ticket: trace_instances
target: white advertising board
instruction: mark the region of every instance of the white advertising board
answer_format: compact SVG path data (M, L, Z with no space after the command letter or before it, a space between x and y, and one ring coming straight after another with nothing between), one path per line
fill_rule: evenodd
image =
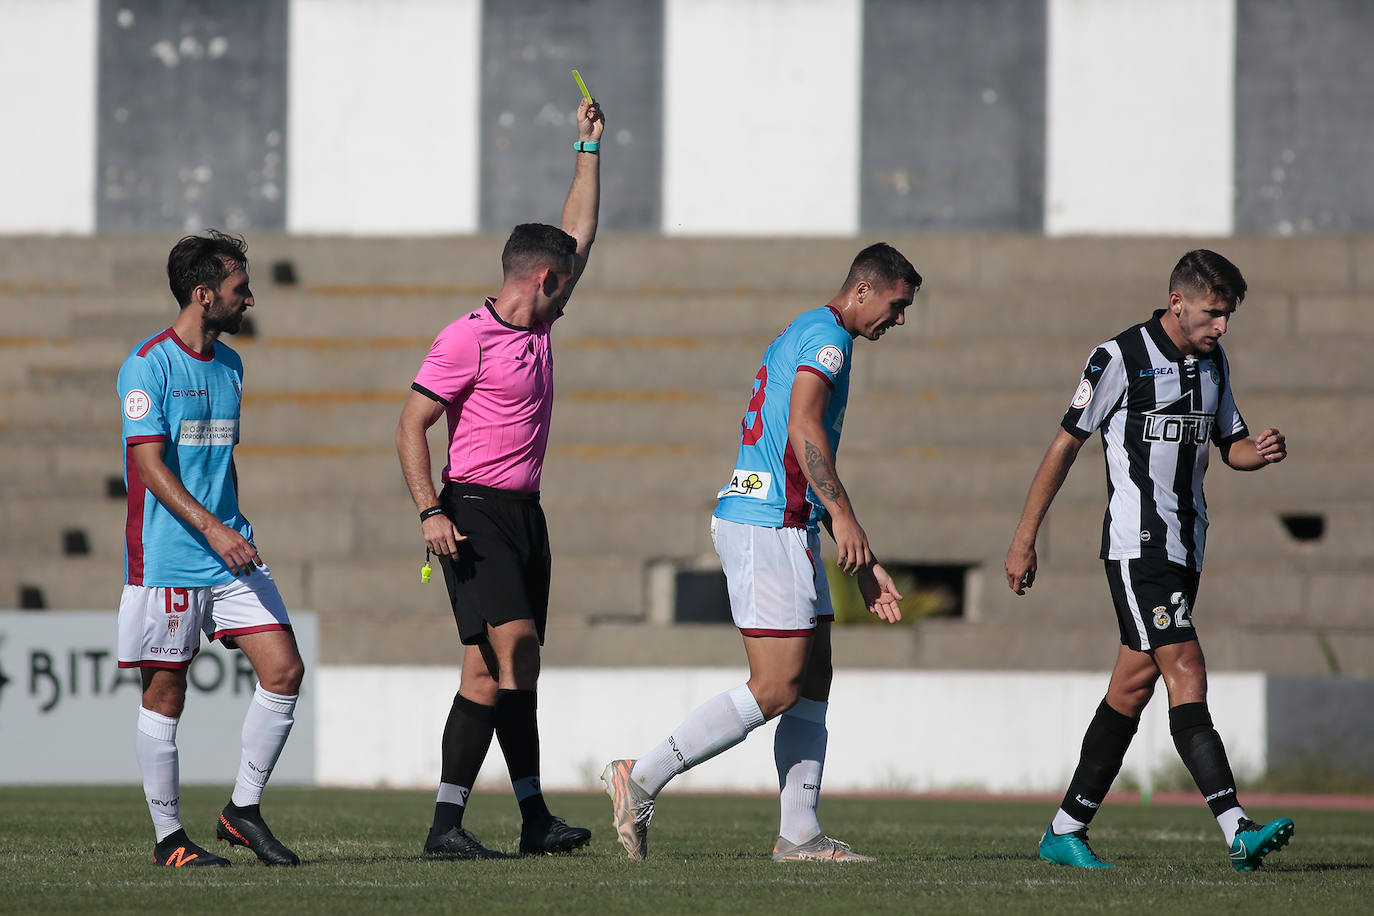
M0 612L0 784L39 783L136 784L141 781L133 749L140 690L139 669L119 669L116 656L116 613L112 610L95 612ZM239 764L241 724L257 680L244 654L202 641L202 649L190 667L188 697L177 735L182 784L232 784ZM309 784L315 781L315 718L312 680L318 648L318 623L314 613L294 612L291 617L307 673L290 738L273 774L273 784Z

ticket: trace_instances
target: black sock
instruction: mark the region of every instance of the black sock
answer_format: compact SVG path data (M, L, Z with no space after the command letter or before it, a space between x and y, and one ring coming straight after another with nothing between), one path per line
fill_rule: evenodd
M1102 803L1121 767L1126 752L1139 725L1139 719L1127 716L1111 708L1104 698L1085 732L1079 761L1061 806L1063 811L1084 824L1089 823Z
M533 779L534 792L519 800L522 819L527 822L550 814L538 785L540 770L540 751L536 710L537 704L535 691L498 689L494 713L495 733L506 761L511 781L517 792L521 791L520 784L522 780Z
M1169 710L1170 728L1177 751L1215 817L1238 805L1235 782L1222 741L1215 729L1206 702L1180 704Z
M260 808L260 804L255 804L241 807L234 804L231 800L227 806L231 813L237 816L248 818L257 819L261 819Z
M470 701L459 694L455 695L442 737L441 782L460 787L466 793L470 792L487 754L494 731L493 716L494 708ZM437 833L443 833L461 825L466 804L436 802L433 829Z

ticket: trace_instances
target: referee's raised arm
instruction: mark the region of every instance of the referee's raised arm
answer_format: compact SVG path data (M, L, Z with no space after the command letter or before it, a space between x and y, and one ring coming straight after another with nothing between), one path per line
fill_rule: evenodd
M577 240L573 276L566 288L564 298L568 297L585 268L598 226L600 193L600 144L606 120L597 101L584 99L580 102L576 118L578 137L574 144L576 163L573 179L562 213L561 228Z

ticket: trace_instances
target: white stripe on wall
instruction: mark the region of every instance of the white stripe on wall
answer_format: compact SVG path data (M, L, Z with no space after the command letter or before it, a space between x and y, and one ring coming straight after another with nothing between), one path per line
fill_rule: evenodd
M1228 235L1233 229L1235 11L1232 0L1049 0L1045 232L1052 235L1104 233Z
M480 0L414 0L396 5L366 0L293 0L290 10L287 230L295 233L422 234L475 232L478 224L478 168L480 149Z
M827 716L829 739L825 773L826 792L986 790L997 792L1062 792L1076 765L1083 733L1109 679L1105 672L1005 672L837 670ZM543 786L550 791L600 791L598 776L609 759L640 756L659 743L700 703L741 683L748 673L743 668L555 668L542 671L539 694ZM318 785L434 789L440 770L440 740L459 677L457 667L327 666L311 675L316 707L316 775ZM1230 762L1242 780L1265 770L1267 749L1265 676L1258 673L1210 672L1209 706L1225 734ZM772 744L776 719L751 734L744 743L674 779L670 792L778 791ZM1147 708L1123 769L1143 785L1177 763L1162 694ZM504 761L493 745L477 780L479 789L509 799L510 784ZM1034 703L1008 704L1007 697L1035 697Z
M756 0L744 4L728 0L666 0L665 16L663 232L670 235L737 234L854 234L858 229L862 0Z
M0 127L6 138L0 146L0 232L72 233L89 235L95 227L97 13L96 0L6 0L0 12Z

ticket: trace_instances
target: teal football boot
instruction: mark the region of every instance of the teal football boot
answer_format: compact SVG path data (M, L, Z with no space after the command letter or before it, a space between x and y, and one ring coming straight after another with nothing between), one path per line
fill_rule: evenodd
M1039 844L1039 855L1042 860L1056 864L1082 868L1110 868L1114 866L1098 857L1090 847L1087 841L1087 830L1085 829L1062 835L1054 834L1051 827L1047 829Z

